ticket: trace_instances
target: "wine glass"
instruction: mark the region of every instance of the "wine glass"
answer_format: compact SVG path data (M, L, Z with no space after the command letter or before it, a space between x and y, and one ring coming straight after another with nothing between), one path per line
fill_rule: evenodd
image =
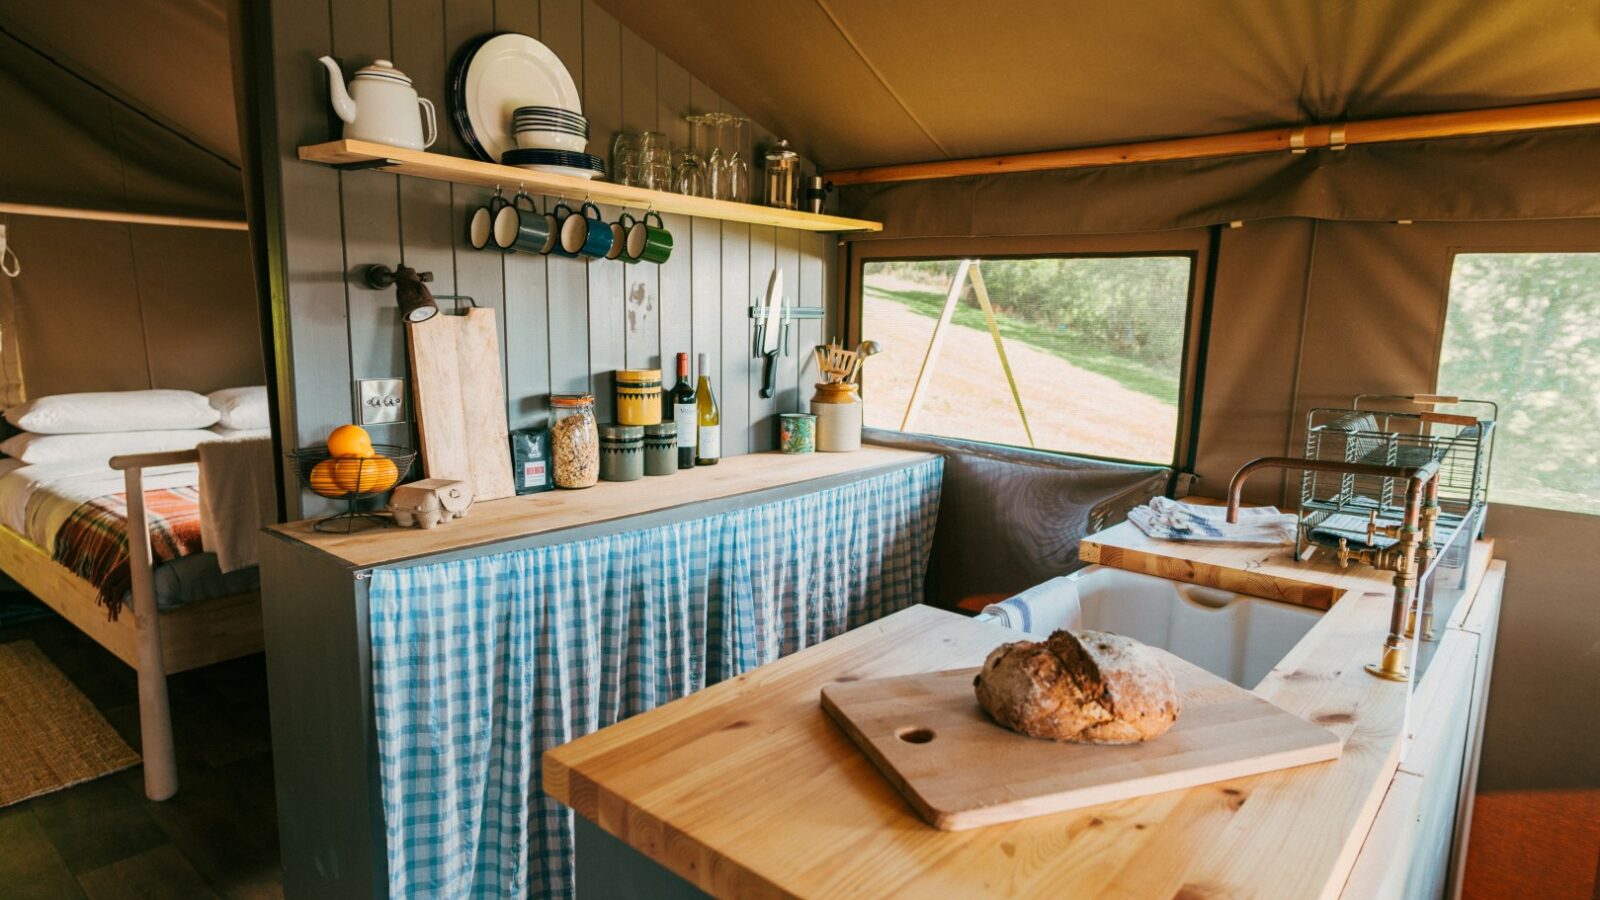
M693 115L686 117L691 126L690 146L681 153L675 168L674 188L679 193L692 196L707 196L706 184L707 178L706 165L703 155L706 143L704 116Z
M730 116L728 123L733 132L732 143L732 151L727 160L728 199L740 202L749 202L751 170L746 156L748 119Z
M726 115L718 113L711 113L704 116L712 140L710 153L706 161L708 195L716 199L728 199L730 195L728 180L729 175L727 157L723 150L725 134L724 129Z

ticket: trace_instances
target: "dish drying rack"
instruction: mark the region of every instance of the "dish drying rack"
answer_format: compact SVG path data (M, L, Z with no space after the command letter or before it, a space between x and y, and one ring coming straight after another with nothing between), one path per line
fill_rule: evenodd
M1349 408L1315 408L1307 416L1305 458L1397 466L1416 466L1437 458L1440 464L1438 531L1447 535L1473 515L1481 537L1498 409L1496 402L1441 395L1357 395ZM1375 535L1373 526L1400 524L1404 517L1405 485L1393 478L1309 471L1302 473L1296 560L1305 560L1314 546L1337 547L1341 538L1353 546L1388 547L1395 540ZM1426 407L1416 411L1396 411L1384 408L1401 405ZM1448 406L1461 411L1441 412L1439 406Z

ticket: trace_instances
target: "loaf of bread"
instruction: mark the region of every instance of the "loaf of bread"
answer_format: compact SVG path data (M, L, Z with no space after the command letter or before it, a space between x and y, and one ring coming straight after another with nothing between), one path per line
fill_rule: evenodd
M1175 678L1152 649L1130 638L1103 632L1058 630L1043 642L1024 641L1005 644L991 652L974 684L979 704L1000 724L1025 735L1061 741L1103 744L1125 744L1153 740L1169 730L1182 709Z

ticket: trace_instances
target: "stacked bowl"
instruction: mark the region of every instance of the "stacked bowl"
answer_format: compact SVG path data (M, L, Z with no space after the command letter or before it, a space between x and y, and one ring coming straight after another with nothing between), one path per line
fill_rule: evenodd
M542 106L523 106L515 109L511 124L518 148L506 151L502 163L550 173L591 179L603 173L604 165L601 159L585 152L588 140L588 121L579 113L558 107Z

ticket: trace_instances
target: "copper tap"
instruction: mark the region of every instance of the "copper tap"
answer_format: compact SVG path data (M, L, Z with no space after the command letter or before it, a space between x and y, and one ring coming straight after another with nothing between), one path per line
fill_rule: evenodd
M1421 466L1395 466L1285 457L1263 457L1247 462L1234 475L1229 486L1227 522L1237 523L1244 481L1255 471L1268 468L1320 471L1368 477L1401 479L1408 483L1402 525L1387 527L1384 532L1399 539L1393 548L1353 551L1341 540L1339 559L1341 567L1348 567L1353 560L1394 572L1395 595L1388 634L1380 663L1367 665L1367 672L1386 679L1403 681L1409 678L1405 641L1408 630L1408 615L1421 573L1419 558L1425 564L1433 554L1433 525L1437 519L1439 464L1435 459ZM1432 630L1429 610L1424 612L1424 631ZM1377 529L1375 519L1371 532L1375 535ZM1430 512L1424 515L1425 502Z

